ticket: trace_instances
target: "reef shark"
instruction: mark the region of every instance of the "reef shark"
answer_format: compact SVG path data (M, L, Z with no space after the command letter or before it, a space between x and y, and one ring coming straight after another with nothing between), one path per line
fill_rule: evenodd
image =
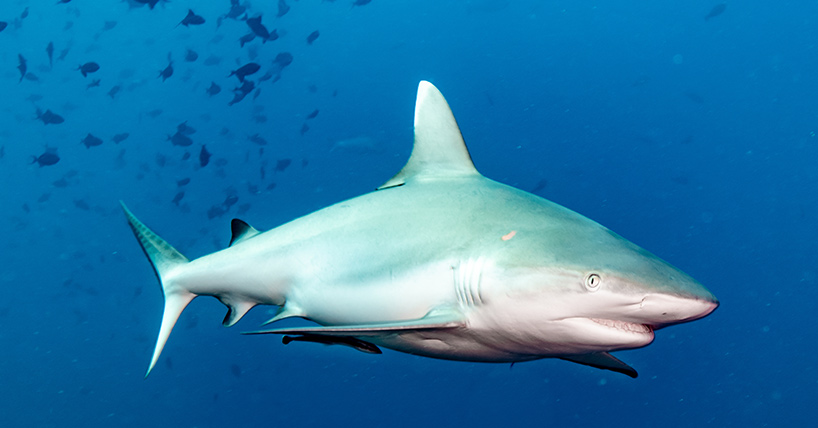
M345 345L369 353L381 353L380 347L432 358L479 362L518 362L553 357L637 377L635 370L608 352L646 346L653 341L656 329L705 317L719 305L714 295L688 275L590 219L543 198L483 177L475 168L448 103L429 81L419 84L414 121L414 147L404 169L373 192L324 208L263 233L236 218L232 222L232 240L227 248L190 261L143 224L122 204L127 220L159 278L165 301L160 331L146 376L151 372L181 312L196 296L214 296L229 308L222 324L232 327L255 305L278 305L279 311L268 323L291 317L300 317L318 324L303 327L262 330L250 334L280 334L285 344L295 341Z

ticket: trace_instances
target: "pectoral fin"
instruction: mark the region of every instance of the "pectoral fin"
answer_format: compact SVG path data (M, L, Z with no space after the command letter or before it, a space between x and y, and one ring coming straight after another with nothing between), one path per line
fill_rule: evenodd
M595 353L560 357L561 359L601 369L608 370L624 374L635 379L638 375L636 370L607 352L602 352L600 353Z

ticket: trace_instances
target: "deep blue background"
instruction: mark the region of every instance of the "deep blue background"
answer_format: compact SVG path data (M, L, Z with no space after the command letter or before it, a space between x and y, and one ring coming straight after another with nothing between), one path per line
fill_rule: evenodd
M251 12L282 37L263 45L257 40L240 49L237 39L248 32L244 22L216 19L228 11L228 0L162 2L154 9L116 1L11 1L0 5L0 20L11 22L0 34L0 202L0 290L0 426L74 427L337 426L628 426L807 426L813 424L818 388L816 357L818 294L818 81L818 2L731 1L721 16L703 19L718 1L463 1L377 0L358 8L350 1L290 0L291 12L277 19L275 2L252 0ZM411 148L414 90L422 78L439 86L455 112L478 169L487 176L530 191L546 180L539 194L594 219L690 273L719 297L723 306L706 319L660 331L651 347L616 354L641 372L638 380L553 359L510 366L437 361L390 352L374 357L339 347L281 344L277 338L239 336L270 316L266 308L256 308L234 329L220 327L225 308L213 299L199 299L184 313L150 379L143 379L161 317L162 300L155 278L116 205L122 198L140 218L191 258L223 248L229 240L229 222L241 204L251 204L241 217L262 230L379 186L403 165ZM235 79L226 76L255 53L264 73L279 52L295 56L278 83L262 82L260 96L228 107ZM197 129L191 148L174 147L165 138L183 121ZM234 192L240 200L225 217L209 220L205 212ZM61 162L45 168L28 163L47 146L57 147ZM34 119L36 106L63 114L66 123L48 126ZM200 27L174 27L191 7L208 21ZM342 150L336 141L366 137L374 146L358 151ZM51 41L66 57L49 68L45 48ZM75 67L90 60L100 63L100 71L84 79ZM164 83L157 76L170 52L176 73ZM183 177L192 178L179 208L171 202ZM203 169L195 159L202 143L215 155ZM18 53L38 80L19 80ZM107 141L88 150L79 141L89 132ZM262 154L246 137L257 132L270 142ZM289 169L273 174L271 168L282 158L294 159ZM313 109L321 110L303 136L299 129ZM204 93L212 80L223 87L212 99ZM182 60L187 47L200 53L196 63ZM116 146L110 137L128 131L130 138ZM315 29L322 34L311 47L304 40ZM114 99L105 94L116 84L124 88ZM112 30L101 32L105 21L117 21ZM203 65L209 56L221 60L218 65ZM85 89L97 77L101 87ZM248 183L263 189L251 195Z

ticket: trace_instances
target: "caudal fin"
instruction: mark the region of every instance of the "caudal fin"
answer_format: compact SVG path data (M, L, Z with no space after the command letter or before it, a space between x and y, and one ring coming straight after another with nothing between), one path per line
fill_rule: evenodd
M129 224L143 251L150 261L162 288L165 301L162 321L160 330L150 364L145 376L147 377L155 365L168 338L175 324L183 310L197 295L174 283L174 277L179 268L189 263L188 259L136 218L121 200L120 202Z

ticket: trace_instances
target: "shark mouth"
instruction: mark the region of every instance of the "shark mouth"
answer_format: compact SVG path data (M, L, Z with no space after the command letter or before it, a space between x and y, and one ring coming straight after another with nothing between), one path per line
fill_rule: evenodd
M651 334L653 330L652 326L617 320L602 319L596 318L587 318L590 320L598 324L611 328L626 332L641 334Z

